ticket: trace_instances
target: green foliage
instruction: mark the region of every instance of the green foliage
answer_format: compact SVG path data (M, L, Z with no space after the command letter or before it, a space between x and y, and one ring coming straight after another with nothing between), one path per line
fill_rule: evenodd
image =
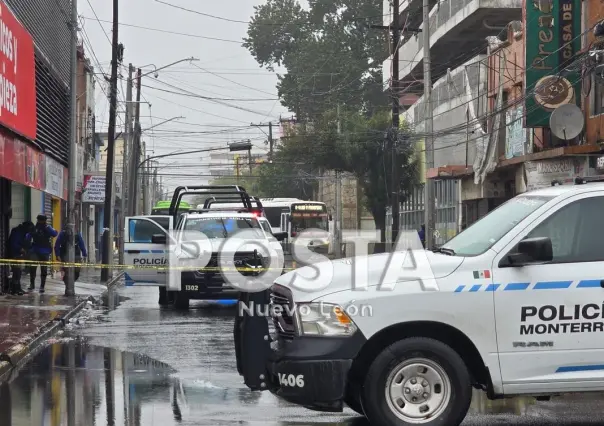
M282 105L297 113L298 119L315 120L324 112L339 104L355 110L371 113L385 107L388 97L382 92L382 63L389 56L388 32L369 28L369 24L382 24L382 0L309 0L310 10L303 10L297 0L269 0L264 4L256 7L243 45L247 48L260 65L274 71L275 66L286 67L288 73L279 76L277 88Z
M357 178L365 196L366 206L373 216L377 226L383 230L386 208L391 190L387 189L390 181L392 168L392 152L388 149L388 137L390 128L390 115L386 113L375 114L369 118L359 112L345 112L327 111L316 122L299 130L288 138L277 148L275 160L287 165L288 174L317 174L322 170L338 170L351 173ZM402 202L417 182L417 167L413 145L409 140L411 135L409 130L404 127L399 131L396 147L396 159L400 172L399 190ZM390 132L390 137L396 136Z
M315 181L301 171L292 167L286 162L280 162L276 161L272 164L267 163L254 166L252 176L246 171L238 177L222 176L212 180L212 184L219 185L239 185L245 188L250 195L257 196L263 198L277 197L290 198L311 199L315 188Z
M363 190L368 210L373 214L377 227L384 230L386 206L392 191L389 185L392 168L392 153L388 146L387 136L396 137L393 133L388 133L391 126L390 101L382 86L382 64L389 56L389 35L387 31L369 28L371 24L382 24L382 0L308 0L308 10L302 8L298 0L267 0L264 4L255 8L244 45L260 65L272 70L276 67L284 67L288 73L278 76L277 89L282 105L295 113L299 123L307 123L297 127L295 132L283 139L275 151L272 164L263 165L258 172L257 189L273 196L294 196L308 199L317 183L311 178L327 170L340 170L354 174ZM402 202L416 181L417 171L412 144L400 136L409 135L409 130L403 127L398 136L396 159L401 169L399 186ZM302 197L292 193L303 193Z

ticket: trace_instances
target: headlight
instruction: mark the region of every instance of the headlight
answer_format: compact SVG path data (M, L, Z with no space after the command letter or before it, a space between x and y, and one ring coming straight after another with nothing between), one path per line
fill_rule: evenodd
M357 327L345 311L339 305L320 303L307 303L296 306L296 315L298 323L298 331L300 335L313 336L326 336L330 337L345 336L350 336L356 332Z

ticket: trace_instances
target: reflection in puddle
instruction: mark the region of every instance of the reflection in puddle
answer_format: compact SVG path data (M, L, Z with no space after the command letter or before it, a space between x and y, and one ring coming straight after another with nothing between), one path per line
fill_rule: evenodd
M263 393L253 393L244 388L221 388L208 381L200 380L184 383L175 376L176 370L167 364L144 355L107 348L89 345L79 339L65 338L54 340L23 368L11 383L0 385L0 425L24 426L33 424L78 426L103 425L126 425L130 426L147 425L150 420L155 424L169 425L179 423L183 418L183 412L210 406L227 407L231 404L246 405L257 405Z
M141 354L94 346L76 338L62 338L54 340L25 367L11 383L0 385L0 426L28 426L32 425L57 426L77 426L204 425L225 425L240 424L264 426L307 426L314 423L324 426L367 426L367 422L359 417L329 421L325 414L305 410L275 398L267 392L251 392L243 386L215 385L212 374L189 381L179 379L177 371L168 364ZM569 406L586 416L600 409L601 395L595 394L570 397L566 399L554 399L548 403L538 403L532 398L518 398L490 401L483 392L475 391L469 415L463 425L508 424L542 426L587 424L569 420ZM276 417L282 421L272 421Z

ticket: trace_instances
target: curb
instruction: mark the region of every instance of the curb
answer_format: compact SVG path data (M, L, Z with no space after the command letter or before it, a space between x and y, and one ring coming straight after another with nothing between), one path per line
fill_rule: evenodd
M32 357L45 341L54 335L65 326L67 322L84 308L89 301L94 301L95 297L89 296L76 305L61 317L53 319L40 328L40 331L26 343L22 343L12 346L7 352L3 353L0 362L0 383L8 380L13 372L16 371ZM106 283L107 288L97 297L101 298L105 296L111 288L115 287L123 276L123 271Z

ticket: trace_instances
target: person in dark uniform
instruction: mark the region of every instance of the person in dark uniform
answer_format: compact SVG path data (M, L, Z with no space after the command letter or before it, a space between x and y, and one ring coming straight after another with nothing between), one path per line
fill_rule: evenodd
M425 248L425 224L422 224L421 227L420 231L418 232L419 236L421 242L423 247Z
M64 228L59 234L54 247L56 259L62 262L67 262L68 238L67 228ZM84 240L80 232L75 233L75 263L80 263L82 259L87 258L87 252ZM74 282L78 280L80 273L80 267L75 267L74 276ZM63 268L63 280L66 285L67 280L67 268Z
M12 229L8 241L8 254L10 259L19 260L25 260L27 244L26 238L27 234L33 231L34 225L31 221L25 221ZM12 294L23 295L24 292L21 286L22 265L18 263L11 265L12 273L12 278L9 291Z
M31 247L29 254L32 261L49 262L52 251L52 238L59 236L57 231L47 224L47 217L44 215L38 215L36 224L32 232L27 234L26 239ZM44 289L48 272L48 264L40 264L40 270L41 274L40 279L40 293L44 293ZM35 281L37 269L37 265L30 266L30 286L28 290L33 291L35 288Z

